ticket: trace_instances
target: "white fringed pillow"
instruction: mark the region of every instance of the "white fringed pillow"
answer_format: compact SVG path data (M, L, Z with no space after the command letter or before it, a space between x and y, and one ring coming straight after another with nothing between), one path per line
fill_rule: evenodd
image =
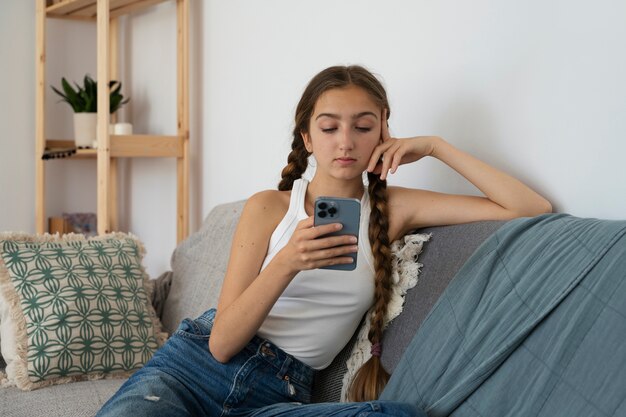
M166 338L150 301L148 278L142 265L142 259L145 251L142 243L133 235L117 233L87 239L82 235L36 235L0 233L0 338L2 354L7 364L3 386L17 385L20 389L29 390L53 384L108 377L126 377L146 363Z

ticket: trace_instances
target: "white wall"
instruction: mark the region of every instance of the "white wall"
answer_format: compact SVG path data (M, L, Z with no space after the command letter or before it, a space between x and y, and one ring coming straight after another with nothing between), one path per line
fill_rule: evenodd
M329 65L359 63L380 74L388 90L392 108L391 129L396 136L438 134L457 146L522 179L549 198L557 210L584 217L626 218L626 178L622 156L626 153L626 79L626 25L626 3L618 0L581 1L516 1L478 0L471 2L445 0L436 2L401 0L383 3L371 0L313 1L193 0L192 5L191 125L192 129L192 229L216 204L244 198L261 189L275 187L290 147L293 111L305 85L313 74ZM0 83L0 125L6 128L0 136L0 230L34 230L34 62L34 1L0 1L0 77L11 82ZM121 118L132 122L139 133L175 133L175 98L174 5L171 1L134 16L122 24L124 37L122 79L131 101ZM143 239L148 251L147 266L153 277L167 268L175 237L175 167L172 160L124 161L121 212L124 226ZM49 36L64 47L54 56L49 52L48 84L56 84L62 75L79 79L85 71L95 73L92 42L95 31L83 23L72 23L74 33L67 32L65 23L50 21ZM50 186L49 212L95 210L95 179L88 160L69 163L50 162L47 169L57 176ZM393 184L475 194L477 190L437 160L426 160L403 168L389 181ZM71 112L48 95L48 136L67 135Z
M626 24L626 3L619 1L503 1L493 0L428 2L424 1L333 1L299 2L273 0L268 2L242 1L205 3L204 18L207 42L201 54L206 61L204 100L204 211L221 202L242 198L261 188L274 187L287 155L292 114L302 89L311 76L330 64L362 63L383 77L392 107L391 129L397 137L436 134L530 184L551 199L556 209L580 216L626 218L626 176L622 157L626 151L626 79ZM430 160L402 168L390 183L454 192L473 193L474 188L438 161Z

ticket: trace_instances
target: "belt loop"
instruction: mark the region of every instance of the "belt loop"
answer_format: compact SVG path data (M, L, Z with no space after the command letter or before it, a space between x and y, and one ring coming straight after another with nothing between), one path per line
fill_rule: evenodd
M277 376L279 379L283 379L284 377L287 373L290 367L293 360L291 356L288 355L282 365L281 368L278 373Z

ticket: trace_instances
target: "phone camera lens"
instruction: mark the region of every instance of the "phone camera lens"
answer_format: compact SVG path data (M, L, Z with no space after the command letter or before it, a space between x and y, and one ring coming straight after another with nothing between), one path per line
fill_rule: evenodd
M335 207L331 207L328 209L328 213L332 216L337 213L337 209Z
M327 214L326 211L320 211L318 214L319 217L321 218L325 218Z
M327 203L323 202L321 202L318 204L318 208L322 210L325 210L327 207Z

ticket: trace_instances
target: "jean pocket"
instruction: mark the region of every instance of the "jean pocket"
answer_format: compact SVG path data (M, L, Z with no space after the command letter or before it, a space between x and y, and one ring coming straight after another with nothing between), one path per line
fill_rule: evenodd
M175 332L174 335L180 336L186 338L208 340L210 336L210 328L203 323L192 320L186 317L181 323L178 328Z

